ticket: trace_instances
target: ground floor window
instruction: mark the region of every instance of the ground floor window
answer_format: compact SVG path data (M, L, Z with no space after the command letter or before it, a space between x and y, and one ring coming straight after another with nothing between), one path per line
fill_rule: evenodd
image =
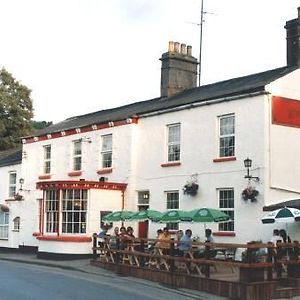
M62 232L60 233L79 234L86 233L87 200L87 190L73 189L63 189L61 190L49 190L45 191L45 206L46 228L46 232L51 233L55 233Z
M220 189L218 190L219 202L219 208L225 213L231 217L231 220L227 222L221 223L219 225L219 230L222 231L234 231L234 189L230 188L226 188L228 189Z
M9 214L6 212L0 211L0 239L8 239L8 234L9 218Z
M20 217L15 217L13 221L13 230L15 231L19 231L20 229Z

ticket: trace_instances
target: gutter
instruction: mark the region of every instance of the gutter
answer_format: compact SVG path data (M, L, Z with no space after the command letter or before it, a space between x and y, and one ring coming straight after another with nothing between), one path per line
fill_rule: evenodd
M172 108L162 109L162 110L139 114L139 117L149 117L158 115L166 113L179 111L181 110L194 108L223 102L237 100L249 97L253 97L261 95L267 95L271 93L264 90L262 91L254 92L241 95L224 97L215 99L216 100L209 100L200 102L196 102L183 105Z

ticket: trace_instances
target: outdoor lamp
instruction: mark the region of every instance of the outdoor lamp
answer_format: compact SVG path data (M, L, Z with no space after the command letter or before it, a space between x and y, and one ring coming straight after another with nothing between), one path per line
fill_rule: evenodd
M20 178L19 181L20 185L20 189L18 190L22 191L24 189L22 187L24 183L24 179L22 178Z
M247 174L243 177L248 179L250 179L248 180L254 179L258 181L259 181L259 177L257 177L250 175L250 173L249 169L251 168L252 164L252 160L247 157L244 161L244 165L247 170Z

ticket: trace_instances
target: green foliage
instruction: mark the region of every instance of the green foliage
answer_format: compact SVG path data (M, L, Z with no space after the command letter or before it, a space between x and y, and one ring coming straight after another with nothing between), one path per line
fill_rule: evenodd
M40 130L49 126L53 124L53 123L51 120L50 122L44 121L32 121L32 125L33 131L35 131Z
M31 91L26 86L22 85L12 77L12 75L3 68L0 70L0 150L3 150L13 148L21 142L20 138L27 135L32 131L31 124L31 120L33 116L33 105L30 97Z

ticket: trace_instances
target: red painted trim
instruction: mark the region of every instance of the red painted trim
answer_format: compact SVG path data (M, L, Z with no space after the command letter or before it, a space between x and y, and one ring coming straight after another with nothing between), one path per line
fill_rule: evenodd
M26 144L41 141L52 139L59 138L66 136L74 135L76 134L90 132L92 131L104 129L111 127L122 126L124 125L137 124L139 119L138 117L131 117L131 118L124 120L94 124L88 125L88 126L73 128L75 129L63 130L63 136L60 130L60 132L56 132L50 133L52 138L48 138L47 135L38 136L38 140L37 137L32 137L24 138ZM75 130L77 129L81 129L79 133Z
M227 157L217 158L213 159L213 162L217 162L215 163L220 162L235 161L236 159L236 157L234 156L229 156L231 157Z
M6 202L10 202L21 201L14 198L10 198L8 199L3 200Z
M71 171L73 172L69 172L68 175L68 176L72 177L81 176L82 175L82 171Z
M45 174L47 175L42 175L38 176L38 179L42 180L51 179L51 175L49 174Z
M181 162L168 162L170 163L165 163L161 164L161 167L169 167L180 166L181 164Z
M123 183L106 182L94 181L44 181L40 182L36 182L36 189L47 190L69 189L87 189L85 190L93 189L97 189L116 190L125 191L127 184Z
M102 169L97 171L97 174L100 175L105 174L112 173L112 170L114 169L110 168L104 168Z
M56 192L57 202L58 200L57 205L57 232L56 230L58 237L60 234L60 209L61 211L60 202L61 202L60 199L61 201L60 196L60 191L57 190Z
M67 242L73 242L77 243L90 242L92 241L92 238L88 236L59 236L55 235L55 236L50 235L50 236L45 235L43 236L41 235L36 237L38 240L49 241Z
M213 232L213 236L226 237L235 237L236 235L236 233L234 232L218 231L220 232Z
M274 124L299 128L300 126L300 101L295 99L291 99L277 96L273 96L272 99L272 123Z
M39 236L43 235L42 234L41 232L34 232L32 235L36 237Z

